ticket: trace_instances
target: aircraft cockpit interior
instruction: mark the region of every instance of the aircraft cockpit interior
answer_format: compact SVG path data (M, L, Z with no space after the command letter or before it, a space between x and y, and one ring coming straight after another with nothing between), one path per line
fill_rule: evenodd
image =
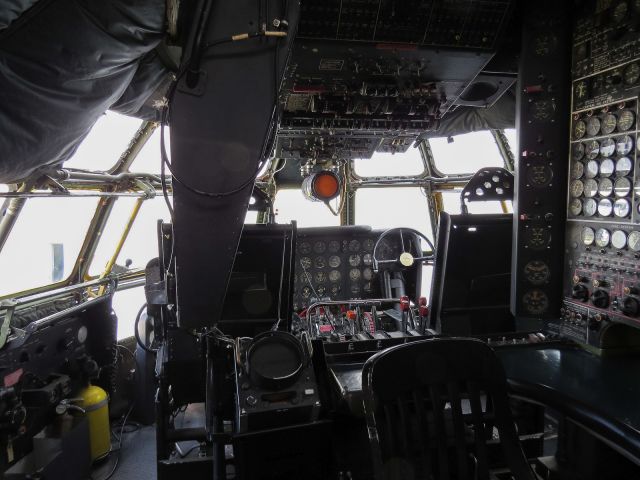
M640 153L640 0L517 1L513 0L111 0L13 0L0 5L0 477L9 480L243 479L247 480L640 480L640 175L636 175Z

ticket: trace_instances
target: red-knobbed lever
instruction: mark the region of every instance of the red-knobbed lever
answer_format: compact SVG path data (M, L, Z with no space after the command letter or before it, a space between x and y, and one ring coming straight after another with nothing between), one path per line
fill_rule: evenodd
M408 313L410 308L409 297L407 296L400 296L400 308L402 316L401 318L402 326L402 332L407 334L408 318Z

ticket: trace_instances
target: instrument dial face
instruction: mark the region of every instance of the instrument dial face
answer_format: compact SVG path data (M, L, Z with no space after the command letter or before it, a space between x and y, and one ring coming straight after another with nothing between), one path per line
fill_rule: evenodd
M588 246L592 245L595 239L595 230L590 227L584 227L581 233L581 239L583 244L587 246Z
M307 257L302 257L300 260L300 264L303 270L308 270L310 267L311 269L312 262L311 258Z
M617 123L617 119L615 115L611 113L607 113L604 117L602 121L601 130L603 135L608 135L614 131L616 127Z
M315 268L321 269L326 267L326 261L324 257L320 256L315 258L314 263Z
M304 286L301 291L301 293L302 297L306 298L310 297L310 296L312 292L311 288L308 286Z
M621 23L627 18L628 7L627 3L623 1L617 4L612 13L612 18L615 24Z
M359 269L355 268L354 268L350 270L349 275L350 280L355 281L359 280L361 276L361 272Z
M336 282L340 281L341 277L341 275L340 271L336 270L331 270L329 273L329 278L330 282Z
M359 266L361 262L361 258L360 255L356 254L353 254L349 256L349 262L350 266L355 267Z
M369 266L372 265L372 254L368 253L367 253L363 255L363 263L365 266Z
M362 244L363 248L366 252L372 252L374 247L375 243L372 239L365 239Z
M373 291L373 287L371 282L365 282L363 286L363 291L366 293L370 293Z
M599 118L600 117L593 116L588 119L586 127L586 131L587 135L592 136L596 136L600 132L601 126L601 122Z
M621 198L616 200L613 207L614 215L620 218L628 217L631 211L631 207L629 201L623 198Z
M528 247L537 250L542 250L550 243L551 239L551 232L547 228L541 227L532 227L527 229L526 236L526 243Z
M584 193L585 197L590 198L594 197L596 195L598 187L597 182L593 179L589 179L584 182Z
M640 65L637 61L628 65L625 70L623 76L624 83L629 86L635 84L640 78Z
M577 120L574 124L573 135L574 139L578 140L579 139L583 138L586 132L586 123L582 120Z
M327 278L327 274L325 272L321 271L315 273L314 278L315 283L322 283L326 282Z
M333 240L328 243L328 248L329 252L334 253L336 253L340 251L340 242L336 240Z
M541 99L534 101L531 106L532 110L532 118L538 121L543 122L550 120L553 116L555 112L556 107L555 102L551 99Z
M616 143L614 139L612 138L605 138L601 143L600 148L600 152L601 156L606 157L610 157L615 152L616 148Z
M572 145L572 156L573 160L577 161L581 160L584 156L585 152L585 145L582 143L577 143Z
M524 265L524 275L526 280L535 285L541 285L547 283L551 273L549 268L547 264L542 261L537 260L533 260Z
M310 243L306 242L302 242L299 246L299 252L304 255L309 255L307 254L311 253L312 248Z
M603 177L609 177L614 173L615 169L615 163L610 159L605 159L601 161L600 166L600 175Z
M613 202L610 200L605 198L605 199L600 200L598 204L598 214L601 216L606 217L610 216L613 210Z
M522 300L526 310L529 314L534 315L540 315L546 312L549 306L549 301L547 295L543 291L536 289L537 290L532 290L524 294Z
M334 297L338 295L340 293L341 289L340 285L332 285L330 288L330 292L332 297Z
M623 110L620 114L618 120L618 131L624 132L630 130L633 126L635 122L635 114L630 110Z
M598 157L600 153L600 146L597 140L592 140L587 143L585 147L586 151L586 155L587 159L592 160Z
M350 252L358 252L360 249L360 242L357 240L351 240L348 245L348 248Z
M622 249L626 246L627 242L627 236L625 232L621 230L616 230L612 232L611 239L611 243L614 248L618 249Z
M624 197L630 194L632 187L630 180L626 178L622 177L623 178L618 178L615 182L614 187L615 197Z
M583 194L584 190L584 185L582 181L578 180L573 180L575 181L571 182L570 189L571 196L575 197L579 197Z
M618 138L616 144L616 152L618 155L625 156L631 152L633 148L633 140L631 136L627 135Z
M371 268L365 268L362 273L363 279L367 281L368 281L372 280L373 276L373 272Z
M584 172L584 164L581 162L577 161L572 164L571 169L571 178L574 179L579 179L583 176Z
M341 262L341 260L339 256L335 255L329 257L328 265L332 268L336 268L340 266Z
M320 285L316 288L316 292L319 297L323 297L325 295L326 291L326 287L324 285Z
M604 178L600 180L598 187L598 191L600 195L604 197L608 197L613 193L614 187L613 182L608 178Z
M609 245L610 239L611 236L609 231L603 228L600 228L596 231L595 236L595 244L599 247L603 248Z
M583 209L584 215L589 217L594 216L597 211L597 202L592 198L590 198L584 201Z
M597 176L599 171L599 165L597 161L595 160L589 160L586 165L585 174L586 178L593 178Z
M625 176L630 174L633 168L633 164L630 158L626 157L621 157L623 158L618 159L616 163L616 174L619 176Z
M548 185L551 181L553 177L553 171L549 166L545 165L533 165L528 168L527 173L527 179L529 183L535 187L539 187Z
M582 211L582 201L579 199L575 198L570 202L569 207L569 209L570 213L574 216L579 216Z
M321 254L325 252L327 247L325 243L321 241L316 241L313 247L314 252L318 254Z
M360 292L360 286L357 284L352 284L350 287L350 291L352 295L358 295Z
M633 251L637 252L640 251L640 232L636 231L633 231L629 233L627 240L627 244L629 248Z

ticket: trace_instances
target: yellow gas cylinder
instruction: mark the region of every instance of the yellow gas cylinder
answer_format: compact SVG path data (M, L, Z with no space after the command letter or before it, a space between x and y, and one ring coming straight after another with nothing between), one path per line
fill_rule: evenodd
M110 430L108 406L108 395L101 387L90 385L79 393L80 402L77 405L83 409L87 418L89 426L91 454L92 462L105 456L109 453L111 447L110 436Z

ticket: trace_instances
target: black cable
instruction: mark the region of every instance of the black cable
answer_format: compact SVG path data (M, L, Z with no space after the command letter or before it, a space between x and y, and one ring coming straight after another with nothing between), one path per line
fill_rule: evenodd
M147 352L156 355L157 351L147 346L140 337L139 328L138 329L139 324L143 311L145 311L147 304L145 303L140 309L137 314L134 324L134 334L137 343L143 350Z

